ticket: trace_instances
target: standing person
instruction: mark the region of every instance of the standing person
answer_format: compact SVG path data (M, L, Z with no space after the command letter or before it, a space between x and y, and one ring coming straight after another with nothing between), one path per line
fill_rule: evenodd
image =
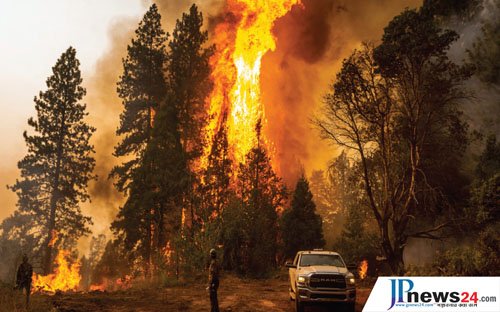
M32 266L28 261L28 257L27 254L23 254L23 260L18 269L17 272L16 288L21 290L25 288L26 294L26 306L30 305L29 304L31 288L32 278L33 271Z
M211 304L211 312L219 312L218 300L217 296L217 292L219 285L219 265L217 261L217 257L215 249L210 249L210 257L211 259L209 269L209 274L208 285L207 290L209 291Z

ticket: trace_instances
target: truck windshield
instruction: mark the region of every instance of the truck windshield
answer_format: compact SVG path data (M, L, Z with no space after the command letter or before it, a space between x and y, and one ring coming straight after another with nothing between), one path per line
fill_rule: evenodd
M328 254L303 254L301 257L300 262L300 266L330 266L345 267L345 265L340 256L336 255Z

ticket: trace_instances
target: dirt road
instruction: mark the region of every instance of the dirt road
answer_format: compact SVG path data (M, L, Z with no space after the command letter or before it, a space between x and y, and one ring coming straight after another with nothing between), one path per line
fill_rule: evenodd
M209 298L202 283L186 286L178 286L166 288L149 288L112 292L70 293L57 294L52 296L34 294L35 301L50 301L57 312L82 312L86 311L121 312L141 312L180 311L206 312L210 310ZM226 276L222 279L219 291L219 299L221 312L294 312L293 303L289 300L286 279L281 278L264 280L252 280L242 279L232 276ZM361 311L369 293L369 288L358 288L358 296L357 311ZM316 312L337 311L337 307L312 307L305 311Z

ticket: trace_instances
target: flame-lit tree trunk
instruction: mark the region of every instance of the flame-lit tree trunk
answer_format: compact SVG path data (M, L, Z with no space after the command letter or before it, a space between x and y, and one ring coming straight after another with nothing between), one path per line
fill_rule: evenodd
M127 201L120 211L117 219L113 224L113 229L124 233L126 246L131 250L135 248L144 261L144 272L149 276L154 241L161 219L156 218L160 205L152 200L151 194L157 191L158 187L152 183L152 177L156 169L156 165L150 161L145 161L145 151L151 139L155 116L161 102L166 98L167 90L164 73L164 67L167 60L166 43L168 36L161 27L161 18L157 7L154 3L145 14L136 31L136 36L127 48L128 55L123 61L124 72L120 78L117 91L123 102L124 110L120 116L120 125L116 133L124 138L115 148L115 156L120 157L126 156L131 159L113 168L111 174L116 180L115 184L118 190L128 195Z
M159 110L156 116L151 140L148 145L145 154L144 161L154 164L154 170L148 174L148 178L151 184L155 185L155 189L144 194L146 198L150 199L156 209L154 215L153 214L155 230L152 237L151 246L154 258L155 266L160 263L162 256L162 252L167 246L168 241L173 239L174 235L180 232L181 224L181 206L184 194L186 194L189 182L189 175L186 158L187 158L183 150L178 129L179 127L177 112L171 98L160 105Z
M427 200L426 194L436 194L441 186L432 184L428 177L429 171L425 171L424 163L434 161L440 157L432 154L431 149L442 150L450 149L457 140L463 137L465 126L460 120L456 100L465 97L458 87L469 75L469 71L450 62L445 53L457 36L452 32L438 29L431 17L416 11L406 11L394 19L385 30L382 44L375 49L367 45L360 51L355 51L344 63L330 94L325 97L325 116L317 121L324 137L356 153L362 172L366 198L379 227L382 249L394 274L404 273L403 251L409 237L435 238L446 222L421 231L410 232L411 221L435 204Z
M60 57L53 68L53 75L47 79L48 90L35 97L37 119L30 118L28 124L34 128L35 134L29 135L25 132L24 137L28 147L28 154L17 164L21 170L22 180L10 187L19 196L18 207L19 211L12 217L17 218L29 214L32 230L40 230L43 235L39 237L39 244L43 244L44 252L42 267L46 274L51 273L55 236L58 235L58 243L71 247L80 236L89 233L88 225L92 221L80 213L79 202L89 200L86 188L89 180L95 178L92 173L96 161L92 158L93 146L89 144L89 140L95 129L84 123L86 104L79 103L85 94L85 90L81 85L82 81L75 49L70 47Z

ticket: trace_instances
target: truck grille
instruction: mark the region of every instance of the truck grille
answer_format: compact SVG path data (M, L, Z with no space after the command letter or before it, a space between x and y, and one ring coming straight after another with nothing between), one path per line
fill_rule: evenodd
M347 298L345 294L311 294L310 298L313 299L331 299L344 300Z
M310 276L310 281L309 283L311 287L316 288L342 288L342 289L346 288L346 283L345 278L343 275L321 274L314 274Z

